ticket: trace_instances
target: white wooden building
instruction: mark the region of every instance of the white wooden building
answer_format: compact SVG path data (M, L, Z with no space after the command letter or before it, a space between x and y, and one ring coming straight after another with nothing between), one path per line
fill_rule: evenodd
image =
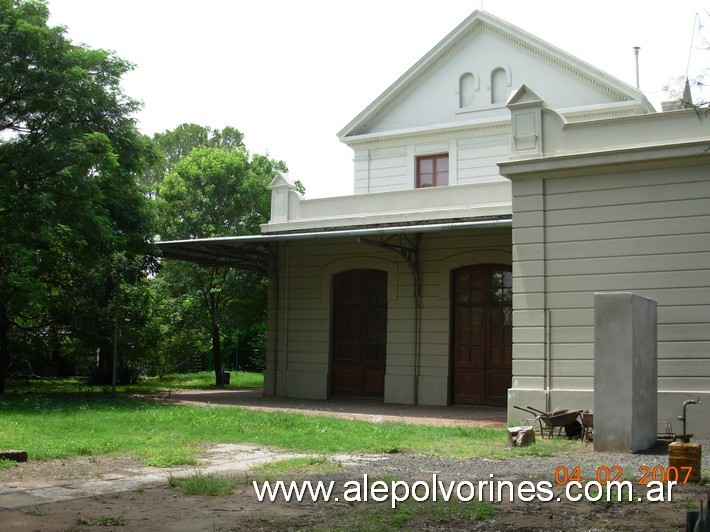
M334 395L368 396L392 403L439 405L455 403L508 406L509 420L516 423L520 416L513 406L593 408L593 293L628 290L658 300L658 358L659 418L675 420L685 399L700 397L704 404L691 413L689 431L710 436L710 426L699 421L710 417L710 148L708 120L691 109L658 113L639 91L490 14L475 11L338 134L354 152L354 195L304 200L286 178L279 175L272 184L272 217L259 236L164 243L165 256L256 267L270 274L272 284L265 394L324 399Z

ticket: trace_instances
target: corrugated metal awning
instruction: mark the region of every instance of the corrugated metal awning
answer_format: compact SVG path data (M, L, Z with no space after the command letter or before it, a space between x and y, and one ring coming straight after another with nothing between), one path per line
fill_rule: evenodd
M282 241L311 240L342 237L357 237L381 235L404 234L475 228L510 227L512 223L511 217L495 217L475 220L376 226L344 229L340 228L324 229L316 231L288 232L269 234L182 240L159 242L155 244L162 250L162 256L169 259L185 260L208 266L227 266L268 272L269 264L275 243Z

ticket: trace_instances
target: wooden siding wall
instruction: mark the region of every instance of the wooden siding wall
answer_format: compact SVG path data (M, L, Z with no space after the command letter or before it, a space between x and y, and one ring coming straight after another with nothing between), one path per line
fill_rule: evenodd
M401 256L394 252L358 242L354 239L325 239L281 243L279 253L279 310L278 331L270 327L266 379L267 393L304 398L327 398L329 391L331 278L336 272L356 268L374 268L388 270L388 319L387 374L385 401L413 403L414 347L414 283L411 271ZM511 264L511 239L510 228L471 232L446 232L424 233L420 249L421 292L420 375L431 379L420 385L419 404L448 404L449 348L449 269L475 263L498 262ZM274 366L273 355L276 342L278 358ZM270 315L273 319L273 297L270 306ZM387 386L402 388L388 390ZM284 376L285 358L287 371ZM284 326L287 316L288 326Z
M488 137L476 137L436 143L385 148L356 151L354 160L355 176L355 194L383 192L412 189L415 185L415 158L419 155L425 155L448 152L456 164L450 164L450 184L463 184L482 183L505 180L500 174L496 163L507 158L510 149L508 135L497 135Z
M462 139L457 142L458 147L457 151L458 173L458 184L481 183L505 180L499 173L497 163L508 158L510 150L509 135L497 135L490 137L480 138Z
M354 190L355 194L375 192L384 192L412 188L411 182L407 184L407 147L394 147L359 151L355 153L355 186Z
M514 299L514 388L542 389L544 372L545 308L549 309L550 335L550 385L552 389L593 390L593 296L594 292L629 291L658 301L658 391L710 392L710 177L705 167L685 167L613 174L552 179L521 180L513 183Z

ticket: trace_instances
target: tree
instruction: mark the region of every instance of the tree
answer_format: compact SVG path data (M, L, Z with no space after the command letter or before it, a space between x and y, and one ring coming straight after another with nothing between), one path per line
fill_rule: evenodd
M135 280L150 260L133 260L137 256L148 256L147 238L152 232L147 202L135 179L156 156L150 140L140 135L131 116L140 105L122 92L119 79L133 66L109 52L72 44L64 35L64 28L47 26L48 8L39 0L0 0L0 194L0 389L2 393L13 349L19 349L27 335L43 336L49 331L66 336L76 324L76 311L89 312L91 307L106 307L121 283ZM80 309L67 307L77 303L69 297L90 277L104 284L103 300L95 299ZM132 266L109 272L120 255Z
M165 176L173 167L179 161L190 154L194 149L207 147L220 148L228 150L244 147L242 133L236 129L228 126L221 130L190 123L183 123L174 129L155 134L153 140L157 146L161 156L157 163L145 172L141 181L149 192L151 197L155 198L157 188Z
M242 235L258 233L261 224L267 221L270 205L269 184L277 170L285 171L285 164L261 155L250 155L245 148L236 145L228 148L199 148L192 151L173 166L157 189L158 195L160 235L162 240ZM235 301L249 299L243 292L248 284L265 291L265 282L254 282L251 272L238 271L225 267L201 267L191 264L173 262L165 265L160 275L170 280L167 284L183 295L185 308L200 306L205 311L203 325L210 335L217 386L221 383L222 357L222 328L226 325L232 328L237 326L239 316L262 320L264 312L243 314L233 308Z
M244 147L243 134L235 128L228 126L221 130L190 123L183 123L173 130L155 134L153 139L160 147L164 155L164 166L167 172L178 162L196 148L205 147L220 148L228 150Z

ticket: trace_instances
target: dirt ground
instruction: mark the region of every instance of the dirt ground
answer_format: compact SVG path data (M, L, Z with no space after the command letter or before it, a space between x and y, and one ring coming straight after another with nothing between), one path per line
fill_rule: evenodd
M0 531L34 531L149 530L153 531L332 530L608 530L685 530L686 511L695 509L710 496L708 451L703 455L704 483L679 486L673 490L673 502L649 502L644 499L644 489L638 485L639 468L648 463L650 467L667 467L667 448L655 449L647 455L615 455L594 453L591 445L582 443L577 457L512 456L505 460L480 459L462 460L399 453L372 457L353 456L335 457L341 467L327 473L303 473L295 480L334 481L334 494L340 501L259 502L252 484L255 473L248 468L259 461L283 459L277 451L228 444L204 449L199 467L167 469L146 468L138 458L93 456L43 462L31 462L0 471ZM216 407L239 406L261 410L281 410L366 420L375 423L394 421L472 426L505 426L504 409L452 407L444 408L408 407L348 401L311 402L263 397L259 390L238 390L239 393L182 391L160 396L156 400ZM550 502L520 501L489 504L408 501L390 509L389 503L345 502L344 491L348 482L365 479L386 481L430 482L434 473L443 481L481 481L493 475L496 480L553 482L554 496ZM583 480L594 479L598 468L618 464L625 468L624 480L633 480L635 494L643 500L630 502L590 502L566 500L562 487L554 483L555 470L563 464L571 472L576 464L583 464ZM196 471L231 475L238 485L230 496L186 496L168 485L168 476L192 474ZM51 503L51 493L61 494ZM710 449L710 441L703 441L704 448ZM94 493L84 487L95 484ZM115 489L123 481L123 490Z
M250 472L234 474L238 484L234 493L227 496L186 496L169 487L165 481L149 483L124 492L103 494L47 504L37 504L14 509L0 509L0 530L25 531L151 530L160 531L247 530L380 530L384 529L443 530L684 530L686 509L696 509L700 500L706 500L710 491L707 485L686 485L675 489L673 502L594 503L562 501L544 502L520 502L496 504L494 511L474 520L466 510L473 505L460 504L451 512L440 506L410 501L393 510L387 504L331 502L259 502L252 486ZM82 457L70 460L28 463L0 472L0 485L7 487L16 481L18 488L51 484L68 486L84 480L115 477L129 471L143 470L140 463L131 458ZM433 471L451 479L452 467L464 474L466 463L439 458L394 455L347 461L335 472L304 478L333 480L341 487L349 480L362 479L364 474L390 482L394 479L413 481L430 479ZM519 464L519 472L511 474L517 480L551 478L550 461L539 471L530 471L532 462L528 458ZM495 472L496 464L492 461L485 466ZM504 468L510 472L512 464L507 463Z

